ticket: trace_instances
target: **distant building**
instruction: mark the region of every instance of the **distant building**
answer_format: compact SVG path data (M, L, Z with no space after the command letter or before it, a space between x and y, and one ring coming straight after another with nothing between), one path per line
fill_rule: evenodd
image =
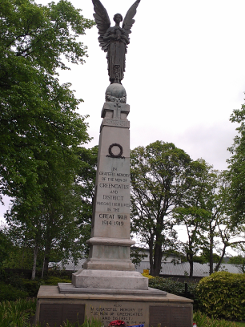
M162 258L162 262L160 275L172 277L170 276L189 276L190 266L188 262L181 262L181 257L176 254L168 254L164 253ZM49 266L50 268L63 269L72 271L76 271L82 269L82 266L86 259L81 259L75 264L71 261L73 260L69 260L65 263L60 262L56 263L51 262ZM143 270L150 270L149 251L148 249L140 249L139 254L144 256L140 264L136 266L136 270L141 273L143 273ZM193 273L193 277L204 277L209 275L209 264L201 264L194 261ZM231 273L241 273L238 267L234 265L225 263L221 265L220 270L227 271Z

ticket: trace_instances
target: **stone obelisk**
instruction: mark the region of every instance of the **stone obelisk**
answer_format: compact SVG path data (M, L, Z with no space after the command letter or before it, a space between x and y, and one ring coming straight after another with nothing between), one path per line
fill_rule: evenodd
M106 99L102 111L102 122L100 132L99 150L94 202L91 237L89 241L90 247L89 259L84 264L82 269L73 275L73 285L78 288L98 288L103 289L107 288L114 289L148 289L148 279L143 277L140 273L136 272L135 268L130 259L130 246L135 243L130 238L130 130L129 132L130 123L127 118L131 107L126 102L126 92L123 86L118 83L113 83L106 89Z

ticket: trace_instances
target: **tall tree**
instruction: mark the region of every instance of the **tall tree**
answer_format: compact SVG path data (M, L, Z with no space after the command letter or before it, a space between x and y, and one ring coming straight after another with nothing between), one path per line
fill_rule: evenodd
M11 242L9 237L4 228L0 228L0 271L2 267L4 261L8 256L12 247L12 242Z
M49 169L38 172L38 177L44 180L47 186L43 188L42 200L42 204L34 209L29 210L25 205L25 200L17 196L12 202L13 204L11 209L6 216L8 222L13 236L19 246L28 246L33 248L33 273L32 278L35 279L35 274L37 258L40 251L44 254L44 271L48 272L48 266L53 249L60 253L60 259L65 259L69 258L78 259L84 254L86 241L88 236L92 214L92 198L95 181L95 170L97 159L97 147L89 149L78 147L75 152L75 158L80 160L68 163L63 160L62 156L56 160L50 158L49 164L56 165L56 168ZM73 168L72 163L77 165ZM25 244L22 243L25 239Z
M202 250L208 257L208 261L210 268L210 274L219 270L223 259L229 246L234 247L244 241L235 239L242 236L242 228L234 225L229 214L229 185L226 172L219 172L215 170L202 159L197 161L193 161L190 165L188 172L186 181L183 185L182 197L180 205L174 211L174 215L177 223L185 225L187 234L187 241L182 243L187 259L190 264L190 276L193 276L193 264L195 255ZM216 266L213 262L216 261Z
M172 211L179 202L181 195L181 186L183 182L185 171L191 160L189 156L182 150L177 148L174 144L157 141L145 147L138 147L131 152L131 165L132 218L132 224L133 228L141 237L142 241L148 244L150 253L150 273L154 276L158 276L161 269L162 252L175 244L176 233L173 228L174 223L171 217Z
M186 227L187 238L186 242L182 242L182 245L186 254L186 258L190 265L190 271L189 275L193 277L193 267L194 259L201 249L208 251L209 255L210 271L213 272L213 265L214 241L218 222L218 218L221 214L221 210L218 204L217 190L218 182L218 173L211 168L213 167L209 165L202 159L191 162L191 163L186 171L186 179L182 186L182 196L178 207L174 210L174 214L177 224L182 224Z
M2 138L0 146L0 156L1 160L0 173L1 193L13 196L13 205L11 210L7 215L8 222L15 229L19 227L31 243L34 253L33 272L38 251L41 247L45 250L46 269L51 246L63 246L61 242L72 243L76 235L74 208L70 203L74 200L74 183L80 162L77 147L89 140L85 118L76 113L80 100L76 99L68 84L60 85L57 76L57 68L68 69L66 64L67 60L73 63L83 63L86 52L86 47L76 39L93 25L92 21L85 19L68 1L62 0L56 4L52 2L46 6L37 5L31 0L3 0L0 5L0 47L2 55L0 59L0 130Z
M228 162L228 175L230 182L230 213L232 217L233 224L237 225L245 222L245 159L244 161L245 155L245 104L243 104L241 108L242 109L234 110L230 118L231 122L239 124L239 125L236 129L238 133L235 137L233 144L229 149L231 156Z
M79 243L80 241L80 247L85 255L88 255L89 247L86 242L90 238L91 234L92 211L93 207L93 203L95 188L95 182L97 166L98 146L93 147L88 149L83 147L79 148L78 152L81 164L79 168L76 180L76 189L81 199L81 205L77 209L77 222L79 226L80 232Z
M1 161L0 170L0 180L2 193L15 197L23 191L30 202L38 204L41 202L40 193L42 186L37 181L37 173L40 169L47 168L47 163L42 154L54 152L54 148L63 147L65 153L69 152L69 148L88 139L84 118L79 116L75 111L80 101L76 99L69 89L69 84L60 85L56 75L57 68L67 69L66 60L76 63L83 63L86 52L86 48L82 43L77 41L77 37L85 33L85 29L92 26L93 22L84 18L68 1L62 0L56 4L52 3L47 6L36 5L32 0L2 0L0 4L0 48L1 52L0 63L0 131L1 135L0 154Z

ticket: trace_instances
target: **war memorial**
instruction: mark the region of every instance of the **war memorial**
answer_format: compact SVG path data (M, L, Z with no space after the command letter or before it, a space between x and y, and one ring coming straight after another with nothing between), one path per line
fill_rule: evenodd
M58 326L68 319L71 323L83 324L84 320L92 317L100 319L103 326L108 326L111 321L118 320L124 321L127 326L140 325L147 327L156 327L160 324L164 327L192 327L192 304L191 300L148 287L148 280L135 270L134 266L130 259L130 246L135 243L130 238L130 124L128 117L130 110L125 89L121 83L125 69L125 56L134 19L140 0L136 1L128 11L124 19L119 13L114 16L115 26L111 27L110 20L106 10L99 0L92 0L94 7L94 16L99 32L99 42L102 49L107 53L108 71L110 83L106 91L104 104L101 112L102 122L100 128L99 150L92 223L91 237L88 242L90 246L89 257L84 264L82 269L73 274L71 284L61 283L57 286L41 286L37 298L36 322L44 325L48 323L50 327ZM122 27L119 26L123 19Z

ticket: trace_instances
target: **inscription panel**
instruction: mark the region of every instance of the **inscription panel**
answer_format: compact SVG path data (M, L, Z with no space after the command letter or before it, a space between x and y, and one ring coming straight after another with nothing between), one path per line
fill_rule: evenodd
M104 118L102 122L102 127L103 125L106 126L113 126L117 127L130 128L130 122L127 120L112 119Z
M177 327L181 326L186 327L190 326L191 316L191 308L177 307L173 307L171 311L171 317L172 325L170 326Z
M126 324L131 326L133 325L146 324L148 319L147 318L147 308L145 304L118 302L101 303L93 303L93 305L88 305L86 308L86 316L92 317L92 316L101 320L104 326L108 326L109 323L114 320L123 320Z
M54 327L53 326L62 324L62 304L40 304L40 311L39 322L42 324L49 323L50 327Z
M175 306L150 306L149 311L149 315L150 317L149 322L149 326L153 327L157 327L160 324L165 327L189 327L191 326L192 318L192 312L191 307Z
M130 236L130 175L127 171L127 169L121 169L115 166L109 171L100 170L97 174L97 193L95 205L95 217L96 225L94 228L94 235L106 237L108 236L118 238L120 234L124 238Z
M98 211L103 206L106 212L110 212L113 213L117 212L119 213L130 212L130 174L122 173L119 172L115 169L113 172L99 171L97 195L96 206L98 206Z
M85 309L85 305L83 304L75 304L59 303L61 304L55 303L50 303L46 304L40 304L40 313L39 320L40 324L44 324L48 323L50 327L60 326L63 322L67 320L73 324L77 322L81 325L84 321Z

